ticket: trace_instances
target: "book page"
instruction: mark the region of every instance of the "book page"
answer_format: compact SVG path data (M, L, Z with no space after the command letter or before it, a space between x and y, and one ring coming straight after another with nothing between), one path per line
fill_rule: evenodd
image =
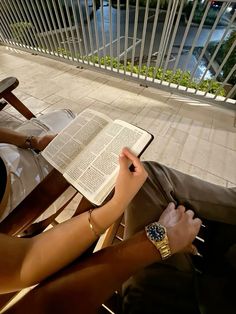
M100 113L90 109L86 109L86 110L79 114L66 128L61 131L42 153L43 157L50 163L59 171L62 173L64 173L67 167L88 144L111 120L110 118Z
M119 155L123 147L129 147L137 156L139 154L151 139L153 136L146 131L120 120L115 120L114 122L107 125L90 143L76 159L67 170L64 175L67 180L72 184L87 198L93 203L99 205L101 204L114 187L115 181L119 168Z

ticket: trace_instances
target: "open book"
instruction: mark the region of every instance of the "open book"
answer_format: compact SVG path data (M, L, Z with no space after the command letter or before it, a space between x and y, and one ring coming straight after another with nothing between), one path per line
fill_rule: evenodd
M60 171L67 180L71 184L92 203L100 206L114 187L119 168L119 155L123 147L127 147L139 157L153 139L153 135L142 129L120 120L113 120L101 113L88 109L82 112L64 129L55 137L42 153L43 157L59 171Z

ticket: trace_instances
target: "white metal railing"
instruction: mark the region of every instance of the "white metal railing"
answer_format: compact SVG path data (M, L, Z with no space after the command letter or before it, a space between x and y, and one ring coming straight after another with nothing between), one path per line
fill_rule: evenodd
M189 93L196 97L209 97L214 101L228 102L235 103L236 95L236 1L184 0L73 0L0 0L0 43L56 58L62 58L70 62L84 64L138 80L143 84L152 85L185 93Z

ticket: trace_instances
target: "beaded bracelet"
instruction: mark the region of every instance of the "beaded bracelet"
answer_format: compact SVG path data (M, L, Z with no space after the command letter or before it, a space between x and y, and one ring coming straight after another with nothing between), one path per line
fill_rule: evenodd
M34 137L35 136L31 136L27 137L24 143L21 147L27 149L34 149L32 145L32 140Z

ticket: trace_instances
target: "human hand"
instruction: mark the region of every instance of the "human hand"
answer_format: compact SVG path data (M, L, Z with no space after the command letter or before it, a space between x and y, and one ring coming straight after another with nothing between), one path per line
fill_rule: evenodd
M140 161L138 157L136 157L128 148L124 148L121 153L119 157L120 170L117 178L115 188L115 192L112 201L116 203L120 208L125 209L136 194L144 183L148 175L144 167ZM134 167L134 171L131 172L129 168L132 163Z
M50 142L54 139L56 135L43 135L45 136L33 137L32 142L32 147L37 150L41 151L45 149Z
M186 210L184 206L181 205L176 208L174 203L169 203L167 207L163 212L158 222L166 227L170 247L172 254L182 251L191 253L196 252L196 248L191 244L197 235L200 229L202 221L198 218L194 218L194 212L191 210Z

